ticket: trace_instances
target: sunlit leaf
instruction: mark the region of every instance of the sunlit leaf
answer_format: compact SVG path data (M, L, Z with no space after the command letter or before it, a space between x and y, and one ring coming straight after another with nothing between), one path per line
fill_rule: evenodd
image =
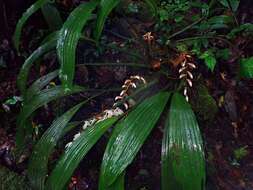
M14 43L14 45L18 52L19 52L20 39L21 35L22 29L24 25L31 15L35 13L38 10L44 5L50 1L51 0L37 0L33 5L26 10L26 12L24 12L22 16L19 20L16 26L15 32L13 37Z
M120 0L101 0L100 3L99 8L97 21L96 26L94 32L94 37L96 41L98 41L100 37L106 20L108 16L111 12L120 2Z
M41 56L47 52L51 51L52 50L56 47L56 39L53 39L42 45L37 49L26 59L24 64L23 64L21 69L18 75L17 80L17 84L18 88L20 91L22 95L24 95L26 90L27 81L29 72L34 62Z
M81 33L84 26L90 18L93 10L95 9L98 3L98 1L96 0L92 0L92 1L85 3L80 4L77 8L73 10L68 18L65 22L59 33L59 37L57 43L57 52L58 56L61 66L59 76L64 86L68 88L72 85L74 77L75 67L76 53L76 49L78 42L79 38L81 37Z
M123 119L116 125L112 135L109 141L104 155L102 164L101 168L99 184L99 190L104 190L111 186L133 160L136 155L157 122L169 98L170 94L166 92L162 92L145 100L141 103Z
M106 120L105 120L98 123L93 126L88 128L83 132L82 131L81 136L76 139L69 148L67 148L65 152L62 156L54 169L50 175L48 180L47 183L46 189L51 190L62 190L72 175L74 171L86 154L107 130L109 128L117 121L117 118L111 118Z
M240 73L241 77L248 78L253 78L253 57L249 57L251 58L245 58L240 61Z
M186 101L184 97L179 94L175 93L172 98L169 112L167 116L162 146L162 189L165 190L171 189L184 190L203 190L205 186L205 162L203 144L199 128L194 114L190 106Z
M62 135L64 131L67 126L67 124L73 116L79 109L84 103L84 102L81 103L75 106L66 112L60 117L55 120L52 124L46 131L36 145L30 159L29 164L28 171L28 175L30 182L31 186L35 189L40 190L44 190L44 186L45 180L47 174L48 160L50 155L53 151L59 139Z

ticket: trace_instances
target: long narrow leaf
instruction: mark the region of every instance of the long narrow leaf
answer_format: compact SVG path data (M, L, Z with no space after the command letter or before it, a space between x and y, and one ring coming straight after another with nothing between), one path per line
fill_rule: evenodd
M51 72L44 76L43 76L35 81L27 90L25 94L25 101L29 101L29 99L31 99L34 95L39 94L40 90L44 88L45 86L49 84L50 80L51 81L58 76L59 71L58 70L54 70L56 71Z
M80 162L84 157L87 153L100 138L107 130L110 127L117 121L117 118L111 118L100 122L96 124L92 127L90 127L83 132L79 138L74 141L72 145L68 148L60 159L56 166L49 177L47 184L46 189L51 190L59 190L63 189L66 184L76 168Z
M51 0L37 0L34 4L27 9L19 20L16 26L15 32L13 37L14 43L14 45L18 52L19 52L19 48L21 33L22 29L24 25L31 15L35 13L38 10L45 4L49 2Z
M64 86L68 88L72 85L74 77L75 68L76 50L79 38L81 37L81 33L84 26L90 18L93 10L95 9L99 1L95 0L91 1L80 5L73 11L72 12L63 26L59 33L59 37L57 43L57 52L59 60L61 65L60 72L59 76Z
M31 186L35 189L39 190L43 190L44 188L44 184L47 173L48 161L50 154L52 153L57 142L62 135L68 123L73 116L80 108L84 103L85 102L82 102L63 114L62 116L55 120L52 124L43 135L35 147L30 160L28 170L28 175L30 182Z
M100 4L100 8L98 12L98 16L96 24L96 27L94 31L94 37L96 41L98 41L101 35L106 19L112 10L119 4L120 0L101 0Z
M171 189L184 190L203 190L205 183L205 165L203 145L201 136L195 116L189 104L186 102L184 97L177 93L173 95L173 96L169 113L168 113L163 140L162 147L162 189L165 190Z
M47 52L51 51L52 50L56 47L56 39L53 39L44 44L37 49L27 58L20 71L17 78L17 84L18 88L20 91L23 96L25 93L28 76L30 69L35 61L41 56Z
M52 88L43 90L38 94L31 98L28 104L24 104L24 105L19 115L17 120L17 124L18 128L17 129L16 138L17 148L19 149L23 146L25 135L25 124L27 120L35 110L36 110L40 107L48 103L53 100L72 94L80 92L85 90L86 89L78 86L74 86L70 89L67 91L61 86L57 86Z
M117 124L109 141L104 155L100 173L99 190L105 190L110 187L126 168L133 160L136 155L153 128L158 120L168 100L170 95L166 92L162 92L158 94L149 98L136 107L125 119L123 119Z
M42 13L51 31L59 30L61 27L63 23L61 16L59 12L55 6L50 3L45 4L42 8Z

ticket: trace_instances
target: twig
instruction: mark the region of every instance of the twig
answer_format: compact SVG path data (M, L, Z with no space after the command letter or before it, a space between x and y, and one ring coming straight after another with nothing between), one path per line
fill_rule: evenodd
M170 36L169 35L168 40L186 31L191 28L195 25L202 21L204 18L203 16L202 18L201 18L198 20L187 26L181 30L177 32L176 32Z

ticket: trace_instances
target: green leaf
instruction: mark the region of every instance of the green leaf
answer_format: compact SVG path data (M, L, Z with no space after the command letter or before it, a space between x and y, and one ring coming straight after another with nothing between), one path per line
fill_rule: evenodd
M99 190L104 190L111 186L133 160L136 155L158 120L169 98L170 94L166 92L162 92L145 100L140 104L123 119L117 124L109 141L104 155L102 164L101 168L99 184Z
M205 164L203 144L199 128L194 114L189 104L186 102L184 97L179 94L175 93L172 98L171 106L167 117L162 145L162 190L174 189L181 190L203 190L205 186Z
M100 37L106 20L108 16L111 12L120 2L120 0L101 0L100 3L99 7L98 16L95 29L94 30L94 37L96 41L98 41Z
M111 186L106 189L109 190L124 190L125 188L124 187L125 179L124 181L125 176L125 172L122 172L122 173L115 181Z
M63 23L61 16L59 12L55 6L50 3L45 4L42 8L42 13L51 31L59 30L61 27Z
M203 53L200 57L202 59L204 59L206 65L213 73L213 71L215 67L217 62L215 57L213 53L209 51L207 51Z
M41 56L47 52L51 51L52 50L56 47L56 40L54 39L52 40L51 40L42 45L37 49L26 59L24 64L23 64L21 69L18 75L17 80L17 86L20 91L22 95L24 95L26 90L26 85L28 77L28 76L30 69L35 61Z
M19 20L16 26L15 32L13 37L14 43L14 45L18 52L19 52L19 48L20 40L22 29L24 25L31 15L35 13L38 10L44 5L50 1L51 0L37 0L34 4L27 9Z
M46 131L36 145L30 159L29 164L28 171L28 175L30 182L31 186L35 189L39 190L43 190L44 188L45 179L47 174L48 160L50 155L53 151L56 145L56 144L64 132L65 128L66 128L69 121L85 102L83 102L75 106L66 112L60 117L55 120L52 124Z
M241 77L248 78L253 78L253 56L249 58L245 58L240 61L240 73Z
M83 132L81 134L72 144L65 152L60 159L56 166L53 170L47 182L46 189L51 190L61 190L66 184L72 175L74 171L86 154L101 137L107 130L109 128L117 121L117 118L111 118L106 120L105 120L98 123L93 126L88 128Z
M146 4L150 7L151 12L153 15L153 16L157 15L158 9L157 4L155 0L144 0Z
M58 56L61 66L59 76L63 84L66 88L70 88L72 85L74 77L75 67L76 53L76 49L78 42L79 38L81 37L81 33L84 26L92 15L92 11L97 7L98 1L96 0L92 0L91 2L85 3L80 4L78 7L73 10L61 29L59 33L59 37L57 43L57 52Z
M49 82L58 76L59 71L57 70L52 72L51 72L44 76L43 76L35 81L27 90L25 94L25 98L24 96L25 101L29 101L29 99L36 95L40 93L40 90L44 88Z
M232 10L234 12L236 12L239 6L240 2L240 0L219 0L220 3L225 7L230 9L230 5Z
M209 26L210 24L210 29L219 29L228 28L228 25L233 22L233 18L230 16L224 15L221 15L217 16L211 17L208 21Z
M56 99L72 94L80 92L85 90L85 88L77 86L74 86L70 89L66 91L67 90L63 87L61 86L57 86L52 88L43 90L38 94L32 97L28 103L23 105L19 115L18 114L17 124L18 128L17 130L16 139L17 149L19 150L23 145L26 131L25 130L25 125L27 120L35 110L36 110L40 107Z

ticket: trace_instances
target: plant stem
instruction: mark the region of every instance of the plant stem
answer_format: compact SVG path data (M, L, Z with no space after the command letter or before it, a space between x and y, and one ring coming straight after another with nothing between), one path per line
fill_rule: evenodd
M169 35L168 40L186 31L191 28L195 25L202 21L204 18L203 16L202 18L201 18L198 20L187 26L181 30L177 32L176 32L170 36Z

